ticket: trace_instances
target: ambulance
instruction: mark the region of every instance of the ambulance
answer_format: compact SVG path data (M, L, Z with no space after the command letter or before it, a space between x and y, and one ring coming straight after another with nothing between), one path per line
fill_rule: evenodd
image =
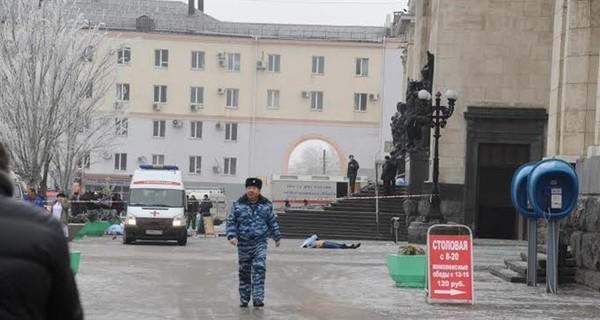
M139 169L135 170L131 181L127 212L124 225L123 244L130 244L137 240L176 240L179 245L184 246L187 242L187 235L185 211L187 204L181 172L177 166L171 165L140 165Z

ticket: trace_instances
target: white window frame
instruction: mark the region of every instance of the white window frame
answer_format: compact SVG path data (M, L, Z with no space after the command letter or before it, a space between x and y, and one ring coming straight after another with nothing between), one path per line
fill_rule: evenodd
M152 133L152 137L155 138L165 138L166 136L166 120L153 120Z
M154 64L155 68L168 68L169 53L169 49L155 49Z
M364 77L368 76L369 66L369 58L356 58L355 71L355 75Z
M153 100L154 103L166 103L167 101L167 86L165 85L154 85ZM158 96L158 101L157 99Z
M312 62L311 71L312 75L324 75L324 65L325 57L323 56L313 56L312 58Z
M204 103L204 87L199 87L194 86L190 87L190 104L197 105L203 105Z
M206 56L204 51L192 51L191 54L191 69L194 70L205 70L205 56Z
M324 97L324 93L321 91L311 91L310 93L311 107L311 111L323 111Z
M227 53L226 59L227 65L227 71L230 72L240 72L241 68L241 53Z
M131 61L131 48L129 47L120 47L117 51L117 64L120 65L130 65Z
M127 169L127 153L115 153L114 156L114 171L126 171Z
M237 158L231 157L225 157L224 160L224 165L223 174L226 175L236 175L237 163Z
M366 93L355 93L354 96L354 111L357 112L366 112L367 110L368 98L368 94Z
M238 109L239 107L239 89L235 88L227 88L226 91L226 102L225 107L231 109Z
M203 129L203 122L201 121L191 121L190 124L190 138L195 139L202 139Z
M235 142L238 141L238 130L239 128L238 123L225 123L225 141Z
M163 154L152 154L152 165L164 165L165 163L165 155Z
M268 89L267 92L267 100L266 104L268 109L279 109L280 105L280 90L274 89Z
M117 83L116 86L116 100L120 102L126 102L130 101L130 84L128 83Z
M267 72L274 73L280 73L281 65L281 55L279 54L268 54L267 68Z
M115 134L118 136L127 136L128 134L128 118L115 118Z
M189 165L188 170L190 174L201 174L202 158L201 156L189 156ZM193 167L193 171L192 169Z

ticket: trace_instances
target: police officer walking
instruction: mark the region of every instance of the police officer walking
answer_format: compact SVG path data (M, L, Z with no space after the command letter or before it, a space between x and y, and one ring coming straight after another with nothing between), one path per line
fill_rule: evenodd
M239 262L239 283L240 307L247 307L252 297L254 307L264 307L264 287L266 268L267 238L270 231L277 247L280 246L281 235L279 226L273 213L272 202L260 194L262 186L262 180L258 178L248 178L245 183L246 193L234 203L226 224L227 238L231 244L237 246Z

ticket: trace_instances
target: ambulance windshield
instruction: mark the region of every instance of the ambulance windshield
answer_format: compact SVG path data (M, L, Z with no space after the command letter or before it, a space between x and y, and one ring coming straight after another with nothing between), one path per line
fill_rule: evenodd
M184 190L160 189L130 189L129 206L164 207L183 207Z

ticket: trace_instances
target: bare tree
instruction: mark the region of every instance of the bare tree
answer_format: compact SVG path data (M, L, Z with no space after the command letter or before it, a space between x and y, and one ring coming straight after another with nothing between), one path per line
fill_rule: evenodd
M12 159L13 168L29 185L38 185L45 190L44 182L51 166L58 174L58 179L63 190L67 189L77 167L95 151L110 147L118 123L114 120L123 116L125 111L105 102L108 90L114 86L116 59L114 48L117 44L108 40L100 25L91 25L79 13L71 0L35 1L3 0L0 6L0 96L0 140L6 145Z

